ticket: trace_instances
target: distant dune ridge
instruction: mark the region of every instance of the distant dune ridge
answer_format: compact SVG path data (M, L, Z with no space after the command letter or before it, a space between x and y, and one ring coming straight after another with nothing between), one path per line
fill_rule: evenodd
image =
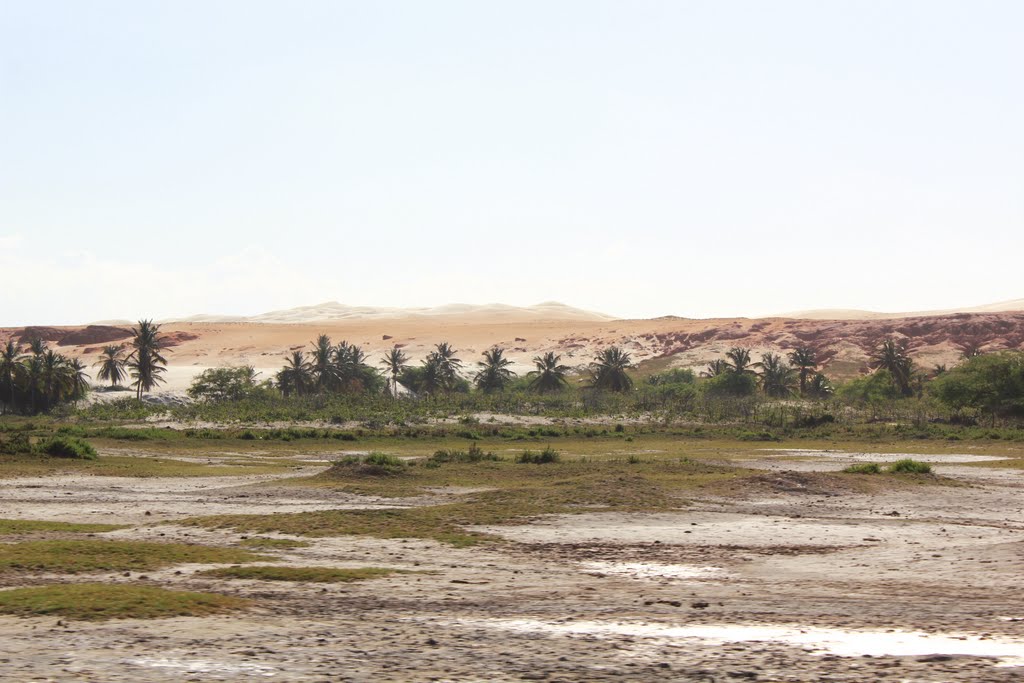
M890 319L912 317L925 317L950 315L958 313L992 313L1024 311L1024 299L1017 299L998 303L962 308L915 312L890 313L851 309L820 309L783 313L771 317L820 320L869 320Z
M281 324L298 324L328 321L450 317L503 319L508 320L578 320L601 321L614 320L613 316L571 307L558 302L546 302L526 307L520 307L497 303L478 305L456 303L436 307L402 308L355 306L332 301L310 306L306 306L269 312L252 316L201 314L178 319L171 319L166 322L239 322Z
M668 316L652 319L620 319L552 302L527 307L459 304L411 309L352 306L332 302L251 316L203 315L163 322L162 330L170 346L166 391L181 392L197 374L206 368L246 364L254 366L264 378L273 376L291 350L307 349L319 333L327 333L335 343L345 340L362 348L374 366L393 345L400 345L416 365L441 341L452 343L471 375L482 352L495 345L504 348L516 372L525 373L533 368L532 358L550 351L561 354L564 364L583 370L600 349L612 345L622 346L636 362L648 362L651 369L687 367L699 370L734 346L750 348L755 361L768 351L785 354L802 345L815 350L827 375L841 380L867 372L870 354L886 338L892 337L905 341L912 357L923 368L957 363L964 348L971 347L983 350L1024 349L1024 299L965 310L905 316L846 311L790 313L790 317L691 319ZM129 342L131 322L111 321L91 325L0 328L0 343L11 337L23 344L36 337L61 347L62 353L94 364L104 344Z

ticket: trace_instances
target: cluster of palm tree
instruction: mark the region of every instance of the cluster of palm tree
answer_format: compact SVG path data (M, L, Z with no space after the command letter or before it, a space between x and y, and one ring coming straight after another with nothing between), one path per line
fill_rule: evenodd
M66 357L48 348L43 340L33 339L25 350L11 338L0 349L0 401L4 413L12 411L29 414L44 412L62 403L82 399L88 390L88 374L80 359Z
M713 360L702 375L706 377L716 377L726 375L747 376L756 382L767 396L782 398L796 395L821 398L830 395L833 389L827 377L817 369L819 364L816 352L811 347L798 347L788 354L788 361L779 354L768 352L763 354L760 361L753 362L750 348L734 347L726 352L725 358Z
M285 396L321 393L359 393L379 386L379 374L366 363L366 354L362 349L344 340L335 345L327 334L321 334L313 343L307 358L306 352L299 350L292 351L284 366L275 376L276 384Z

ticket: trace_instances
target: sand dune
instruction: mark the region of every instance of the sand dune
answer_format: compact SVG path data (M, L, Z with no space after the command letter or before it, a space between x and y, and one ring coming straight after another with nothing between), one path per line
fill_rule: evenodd
M613 320L612 316L571 307L557 302L545 302L532 306L520 307L496 303L481 305L455 303L435 307L405 308L354 306L333 301L314 305L274 311L251 316L200 314L178 319L170 319L164 322L239 322L281 324L299 324L328 321L357 320L384 320L410 318L459 317L463 319L527 320L583 320L600 321Z
M784 313L773 317L820 320L874 320L916 317L944 316L960 313L992 313L1024 311L1024 299L1017 299L996 303L971 307L915 312L901 312L891 313L870 311L854 309L819 309Z

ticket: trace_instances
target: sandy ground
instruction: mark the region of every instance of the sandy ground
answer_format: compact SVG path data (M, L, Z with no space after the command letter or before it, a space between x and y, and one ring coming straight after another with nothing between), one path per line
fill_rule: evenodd
M964 483L873 495L836 495L803 485L802 471L830 469L863 456L836 452L798 453L807 460L784 460L794 454L767 451L749 463L779 480L775 490L735 499L701 499L685 510L655 514L598 513L544 518L528 525L491 528L511 542L483 549L456 549L421 540L313 539L311 547L276 552L292 565L387 566L423 572L346 585L284 585L251 581L225 583L198 576L191 565L138 576L107 575L81 579L148 583L245 595L257 599L259 608L242 616L59 624L55 618L0 618L0 679L15 681L197 681L266 679L284 681L951 681L1018 681L1024 679L1024 497L1020 471L965 467L953 456L935 469ZM72 521L173 522L112 532L112 537L226 543L239 539L229 531L206 531L172 525L180 515L232 511L258 512L382 505L383 501L328 491L286 488L265 477L122 480L106 477L7 480L3 483L1 516ZM6 575L4 586L44 582L51 577ZM424 500L391 501L387 504L423 504Z

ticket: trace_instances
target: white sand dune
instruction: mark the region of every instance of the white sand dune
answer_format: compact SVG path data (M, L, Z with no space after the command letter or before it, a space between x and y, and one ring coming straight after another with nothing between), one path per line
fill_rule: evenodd
M1016 299L997 303L970 307L927 311L909 312L880 312L852 309L819 309L783 313L769 317L821 320L876 320L926 316L939 316L960 313L994 313L1024 311L1024 299Z
M166 321L173 322L215 323L220 322L283 324L298 324L328 321L363 320L385 320L446 317L477 318L506 321L549 320L572 320L605 321L614 320L612 316L571 307L557 302L544 302L533 306L519 307L496 303L481 305L455 303L435 307L413 308L403 308L355 306L332 301L314 305L274 311L247 317L231 315L201 314Z

